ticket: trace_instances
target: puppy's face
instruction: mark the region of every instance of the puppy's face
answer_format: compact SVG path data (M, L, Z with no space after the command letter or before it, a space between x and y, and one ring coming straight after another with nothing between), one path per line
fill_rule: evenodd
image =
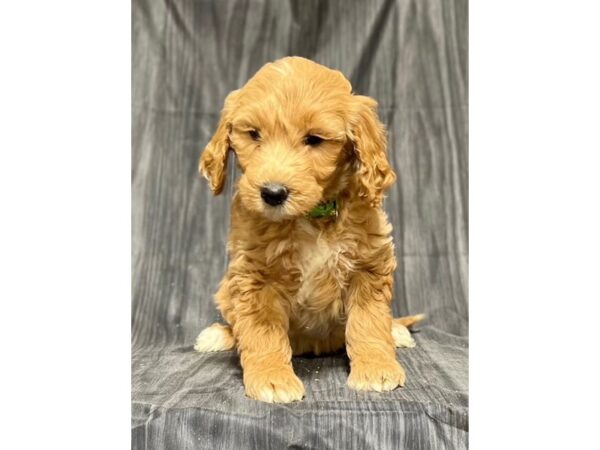
M302 58L291 57L264 66L241 90L232 92L227 98L218 129L202 155L200 168L216 194L222 190L228 149L234 151L242 173L238 186L240 198L246 208L274 221L304 216L328 195L344 186L349 174L358 176L361 181L361 195L376 203L380 202L382 191L395 179L385 156L385 133L375 114L375 102L369 98L352 95L350 83L339 73Z
M344 149L346 142L346 124L343 111L344 101L349 95L349 85L341 75L326 69L313 71L297 70L284 64L269 66L260 71L244 88L237 97L238 105L231 120L230 143L237 156L242 172L238 187L241 200L248 209L261 213L268 218L277 220L305 215L323 199L324 190L338 178L344 165L350 159Z

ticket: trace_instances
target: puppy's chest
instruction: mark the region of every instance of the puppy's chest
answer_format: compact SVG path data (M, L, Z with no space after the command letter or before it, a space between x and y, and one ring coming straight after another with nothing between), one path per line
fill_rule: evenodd
M352 265L352 259L348 248L340 242L320 236L316 237L303 239L296 256L297 269L300 273L300 283L292 303L292 319L300 327L308 331L324 332L334 324L344 322L345 313L344 301Z

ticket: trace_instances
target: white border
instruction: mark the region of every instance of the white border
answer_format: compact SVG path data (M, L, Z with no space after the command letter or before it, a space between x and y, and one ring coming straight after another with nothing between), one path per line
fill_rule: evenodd
M470 417L470 443L472 449L590 448L597 446L598 370L597 328L600 278L599 274L600 148L600 57L599 8L590 2L514 1L486 3L470 2Z
M3 5L0 29L0 120L1 136L0 187L2 206L0 258L2 312L0 329L2 345L2 448L116 449L130 447L130 261L130 125L130 41L131 14L129 2L36 2L9 2Z

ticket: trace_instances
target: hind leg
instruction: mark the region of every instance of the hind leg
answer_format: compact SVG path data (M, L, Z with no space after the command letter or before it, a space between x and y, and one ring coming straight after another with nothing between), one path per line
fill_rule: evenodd
M235 341L230 326L214 323L201 332L196 339L194 349L199 352L214 352L231 350L235 348Z
M230 326L215 323L203 330L196 339L194 349L199 352L212 352L233 350L235 347L235 341ZM415 347L416 343L412 337L408 328L414 323L423 319L419 316L413 316L417 319L413 321L406 320L409 318L394 318L392 322L392 336L396 347L401 348L410 348ZM343 336L336 345L332 342L322 345L323 349L316 351L311 342L296 342L292 340L295 355L311 352L318 354L333 352L344 346L344 341Z
M398 323L392 322L392 336L396 347L400 348L404 347L409 348L415 347L416 344L409 331L405 326Z
M423 313L418 315L395 318L392 321L392 335L395 346L400 348L402 347L411 348L416 346L416 344L410 333L409 328L414 324L424 319Z
M232 295L230 289L230 281L227 273L223 278L215 295L215 302L222 316L228 325L215 323L204 329L198 336L194 345L194 349L199 352L214 352L231 350L235 348L235 339L230 325L234 323Z

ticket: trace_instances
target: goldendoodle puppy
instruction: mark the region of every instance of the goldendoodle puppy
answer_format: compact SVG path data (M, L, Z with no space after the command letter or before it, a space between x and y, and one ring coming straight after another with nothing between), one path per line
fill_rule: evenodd
M268 402L290 402L303 398L304 386L292 369L291 355L310 352L317 354L335 351L345 346L351 363L348 385L353 389L383 391L404 385L405 372L396 359L395 346L414 346L406 327L422 319L421 315L395 319L391 317L392 274L396 265L390 225L381 206L384 191L396 180L387 158L385 131L377 116L375 100L353 94L349 83L341 73L300 57L288 57L266 65L242 88L228 94L217 129L201 156L200 170L216 195L223 189L229 151L234 151L241 174L232 203L228 250L231 261L214 299L229 326L214 324L199 335L195 347L197 351L216 351L237 348L240 355L246 394L252 398Z

